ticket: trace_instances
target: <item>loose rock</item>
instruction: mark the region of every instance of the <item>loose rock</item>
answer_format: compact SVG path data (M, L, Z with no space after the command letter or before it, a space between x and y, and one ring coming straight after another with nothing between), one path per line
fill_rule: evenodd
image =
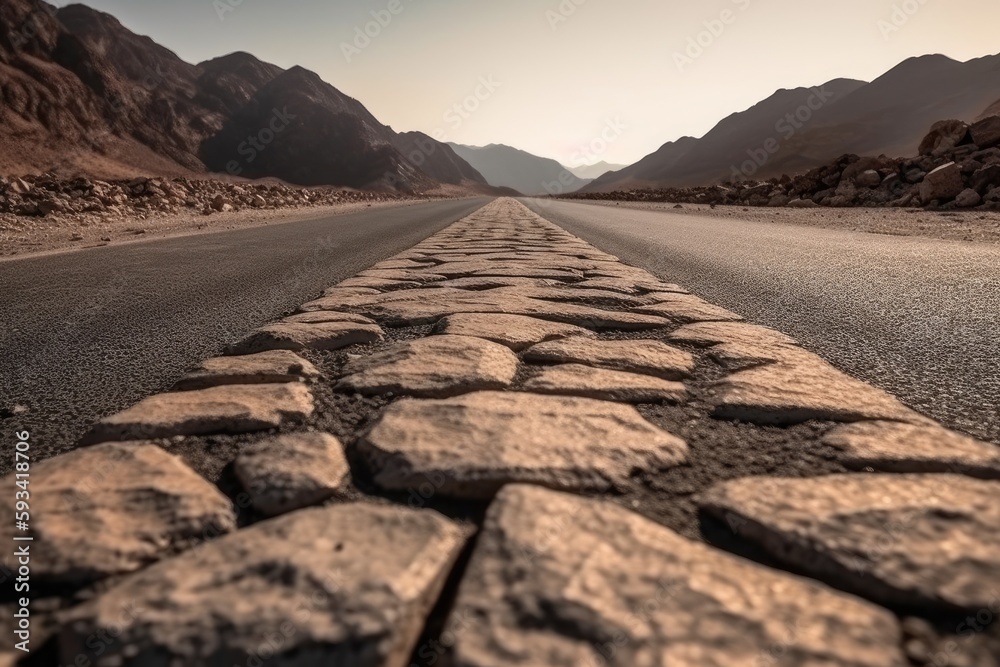
M570 363L655 376L667 380L676 380L689 377L695 368L695 358L689 353L656 340L593 341L576 337L539 344L529 349L524 356L526 361L545 363Z
M312 394L304 384L266 384L262 385L229 385L200 390L160 394L147 398L132 408L103 419L96 424L84 439L84 443L165 438L177 436L244 433L276 428L288 422L302 421L312 414L314 407Z
M979 610L995 603L1000 580L1000 510L1000 483L952 475L835 475L813 479L750 478L722 483L705 494L700 501L701 508L727 521L741 537L759 545L777 559L828 582L886 605L928 605L942 609Z
M324 433L301 433L286 435L260 443L241 453L235 462L234 473L251 497L255 508L267 516L274 516L319 503L332 497L343 491L350 469L341 444L335 437Z
M505 488L490 508L445 632L454 639L453 664L457 667L578 667L582 665L702 667L766 664L781 667L817 665L844 667L900 667L906 663L900 651L901 633L895 618L885 610L803 579L769 569L684 538L618 506L525 486Z
M476 391L507 388L513 381L518 369L518 358L507 347L482 339L464 336L443 335L420 339L395 345L384 351L351 360L344 369L345 377L337 383L336 388L342 391L355 391L366 395L397 394L430 398L443 398Z
M204 389L221 385L285 383L306 381L318 378L321 373L309 362L288 350L275 350L251 355L222 357L205 360L191 371L174 386L175 391Z
M31 501L31 526L35 540L31 544L31 583L80 587L111 576L136 571L158 560L178 553L210 538L236 529L232 503L215 488L178 459L151 443L140 442L127 444L109 443L72 451L35 464L31 471L32 488L38 488ZM14 507L7 503L0 512L4 514L0 534L7 544L14 544ZM6 488L14 489L14 474L4 480Z
M573 396L630 403L681 403L687 400L687 390L682 383L668 381L646 375L607 370L576 364L566 364L545 369L538 375L524 383L524 390L537 393Z
M684 463L688 450L685 442L645 421L633 407L599 401L515 393L484 392L441 401L404 400L390 406L372 430L359 441L358 450L368 459L377 484L387 490L416 492L426 498L436 495L474 499L489 499L506 483L527 482L567 491L604 490L627 483L633 470L660 470Z
M263 326L245 339L227 350L231 354L246 354L279 349L298 351L306 349L323 350L336 350L353 345L379 342L385 337L379 325L337 321L333 322L311 323L281 322Z
M1000 447L964 436L935 425L915 425L896 422L863 422L837 427L824 437L823 443L842 451L841 461L847 466L856 469L871 468L879 472L908 473L958 473L985 479L1000 479Z
M514 315L466 313L448 316L441 320L435 328L436 333L450 335L470 336L489 340L506 346L515 351L521 351L539 343L575 336L592 337L593 333L578 326L548 321L530 317Z
M92 662L96 667L207 666L252 664L266 654L267 666L348 665L363 667L404 667L467 536L465 531L436 513L359 503L305 510L247 528L136 574L94 600L72 609L57 640L61 662L71 665L78 655L94 655L85 642L97 633L111 627L120 632ZM122 616L125 609L141 610L130 616Z

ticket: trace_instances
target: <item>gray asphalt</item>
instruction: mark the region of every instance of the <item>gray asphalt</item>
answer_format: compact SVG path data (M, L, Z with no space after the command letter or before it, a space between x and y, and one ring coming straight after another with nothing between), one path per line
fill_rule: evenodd
M320 294L323 289L413 245L487 203L488 198L419 204L236 231L197 235L0 262L0 442L8 442L15 430L30 429L35 453L41 457L69 448L92 421L128 407L149 394L168 389L190 365L214 354L263 323L279 317Z
M909 406L959 430L1000 444L1000 248L996 245L877 235L802 226L745 221L545 200L524 200L534 211L597 246L755 322L781 329L843 370L892 393Z

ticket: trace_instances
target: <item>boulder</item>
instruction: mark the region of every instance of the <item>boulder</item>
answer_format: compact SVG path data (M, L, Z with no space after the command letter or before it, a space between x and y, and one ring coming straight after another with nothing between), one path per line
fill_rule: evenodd
M968 140L970 131L969 124L959 120L943 120L934 124L919 146L919 154L924 155L942 155L952 149Z
M955 201L956 205L962 208L969 208L977 206L982 203L982 197L973 189L965 189L956 197Z
M1000 145L1000 115L994 115L982 119L971 126L970 131L973 143L980 148L989 148Z
M960 168L956 163L950 162L935 169L926 175L920 186L920 194L922 202L926 205L935 200L944 201L951 200L961 194L965 187Z

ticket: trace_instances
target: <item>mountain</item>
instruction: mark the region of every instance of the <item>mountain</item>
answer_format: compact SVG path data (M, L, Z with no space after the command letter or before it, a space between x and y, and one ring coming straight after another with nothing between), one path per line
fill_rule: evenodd
M996 115L1000 115L1000 100L997 100L981 114L975 120L981 120L987 117Z
M490 185L509 188L528 196L554 194L563 194L573 192L586 185L587 181L578 178L555 160L544 158L504 145L494 144L484 147L478 147L449 143L457 155L467 162L486 178Z
M700 139L685 138L669 144L631 167L599 178L583 190L597 192L638 187L671 186L680 187L715 183L734 178L762 179L801 171L826 164L842 154L913 156L932 123L949 118L973 121L1000 98L1000 56L991 56L962 63L938 54L908 59L870 83L844 79L835 80L816 88L782 90L747 110L730 115Z
M12 173L51 170L114 178L148 175L179 176L220 172L247 178L276 177L295 184L426 191L440 186L439 181L406 159L398 147L399 135L376 119L362 104L300 66L285 70L246 53L234 53L193 66L149 38L131 32L112 16L78 4L57 9L40 0L4 0L0 10L0 142L6 148L0 156L0 172ZM473 170L455 156L455 169L470 175ZM443 155L451 149L427 137Z
M605 161L601 161L591 165L583 165L576 167L567 167L567 170L582 180L593 180L609 172L616 171L623 169L627 165L610 164Z
M396 134L393 144L408 162L439 182L452 185L489 186L487 180L467 162L458 156L451 146L436 141L424 133L415 131Z

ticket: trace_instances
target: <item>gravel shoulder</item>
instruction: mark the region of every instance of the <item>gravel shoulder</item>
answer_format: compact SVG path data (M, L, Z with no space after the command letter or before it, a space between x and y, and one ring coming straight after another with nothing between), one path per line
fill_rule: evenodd
M730 220L734 219L777 224L791 224L884 235L924 237L945 240L983 242L1000 244L1000 212L990 211L929 211L922 209L859 208L837 209L795 209L760 207L718 206L714 208L707 205L685 204L680 208L671 203L587 201L582 203L613 208L624 208L703 216L709 221L715 219Z
M126 244L133 242L252 228L264 226L321 219L365 211L405 207L425 203L427 199L377 202L355 202L322 206L300 206L283 209L226 211L206 216L196 211L87 221L79 216L53 216L42 218L7 216L0 218L0 260L74 250Z

